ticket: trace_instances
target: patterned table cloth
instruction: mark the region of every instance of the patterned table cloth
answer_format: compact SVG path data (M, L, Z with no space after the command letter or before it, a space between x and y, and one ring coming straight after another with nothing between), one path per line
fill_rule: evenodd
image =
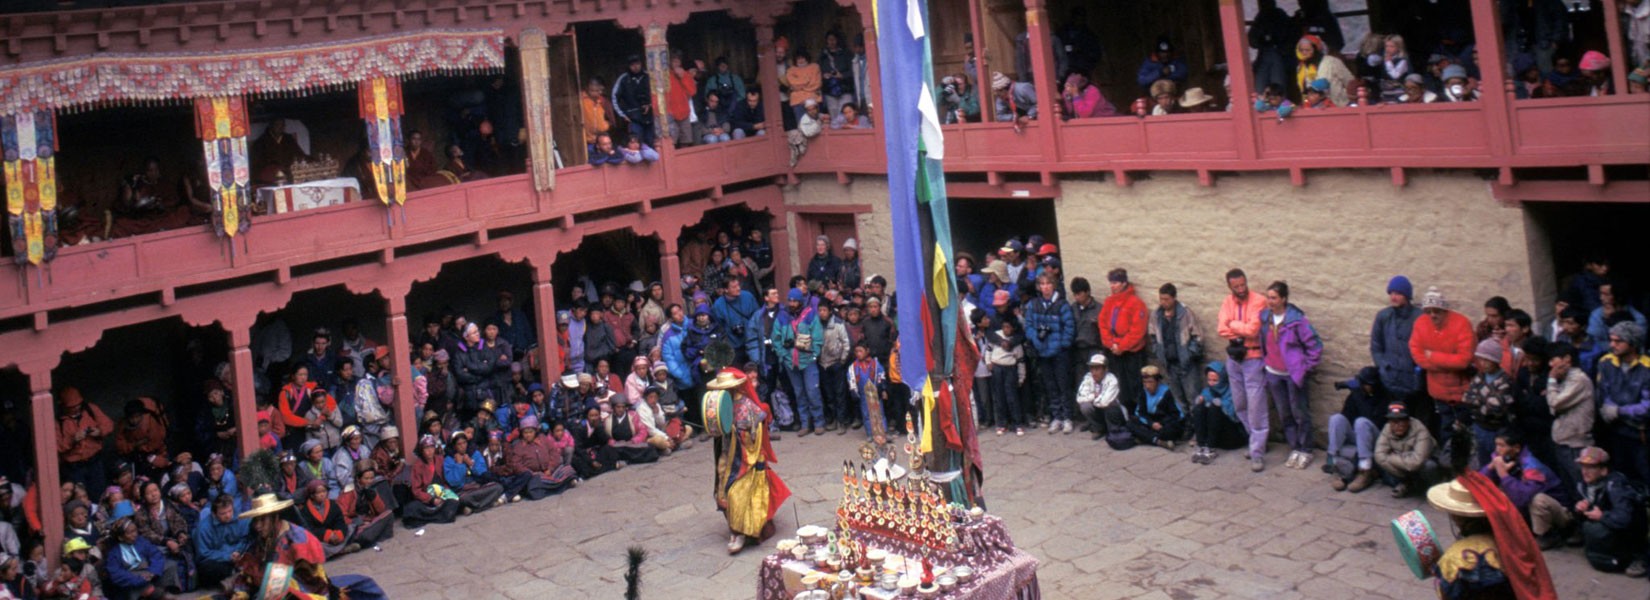
M260 188L257 197L266 214L276 214L336 205L361 199L359 182L354 178L335 178L298 184Z
M976 574L973 580L940 597L947 600L973 599L984 600L1040 600L1040 592L1036 572L1038 560L1015 548L1001 520L993 516L985 516L980 520L966 524L959 529L962 550L956 553L934 552L929 553L930 562L937 567L971 566ZM759 571L758 600L790 600L803 589L800 583L800 576L813 569L810 565L776 553L765 557ZM883 549L890 553L915 558L912 563L915 568L922 555L921 549L913 544L862 531L853 531L854 537L869 549ZM860 598L884 600L895 595L878 589L862 589Z

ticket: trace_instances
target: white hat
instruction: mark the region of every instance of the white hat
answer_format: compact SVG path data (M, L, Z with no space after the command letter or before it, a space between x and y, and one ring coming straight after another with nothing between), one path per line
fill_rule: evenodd
M859 244L855 238L850 237L845 240L843 244L843 249L853 249L857 251L859 248Z
M1446 299L1436 286L1430 286L1424 295L1422 305L1423 309L1431 308L1448 309L1448 303Z
M1099 366L1103 367L1107 365L1105 355L1097 353L1089 357L1088 366L1092 367Z
M560 379L560 383L565 387L570 389L579 387L579 378L577 374L571 373L563 375Z

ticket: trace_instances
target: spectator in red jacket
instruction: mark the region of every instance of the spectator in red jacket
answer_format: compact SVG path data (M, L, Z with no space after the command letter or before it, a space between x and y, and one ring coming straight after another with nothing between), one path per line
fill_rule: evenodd
M1456 420L1456 408L1462 398L1471 374L1469 369L1475 349L1474 326L1466 316L1449 309L1444 295L1435 287L1430 287L1425 295L1422 303L1424 318L1415 322L1410 341L1410 350L1416 365L1425 371L1427 392L1436 402L1436 409L1439 416L1439 432L1440 446L1447 448Z
M1133 402L1144 393L1140 371L1146 364L1145 350L1149 326L1148 309L1128 280L1126 269L1117 268L1108 273L1107 278L1111 293L1103 303L1098 321L1102 343L1108 358L1107 365L1118 378L1120 395L1131 412L1135 410Z

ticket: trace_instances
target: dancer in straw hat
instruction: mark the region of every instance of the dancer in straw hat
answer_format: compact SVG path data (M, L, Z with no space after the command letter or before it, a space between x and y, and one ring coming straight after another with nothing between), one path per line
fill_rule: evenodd
M728 548L730 554L739 553L751 539L760 542L773 534L772 517L790 495L790 491L770 466L777 461L768 437L772 422L771 409L757 397L755 385L739 369L723 368L706 386L708 399L725 392L731 399L731 410L725 412L731 419L731 428L713 428L711 434L720 436L715 441L715 481L714 494L718 509L724 512L731 532ZM707 422L713 415L707 414Z

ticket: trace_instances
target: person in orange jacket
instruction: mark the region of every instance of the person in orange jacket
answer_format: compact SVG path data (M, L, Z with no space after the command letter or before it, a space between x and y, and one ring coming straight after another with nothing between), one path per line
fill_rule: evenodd
M1134 402L1143 395L1143 384L1140 370L1147 364L1145 351L1149 326L1148 309L1128 280L1126 269L1117 268L1108 273L1107 278L1111 292L1102 305L1098 322L1103 348L1108 357L1107 365L1118 378L1120 395L1131 414L1135 409Z
M1218 313L1217 334L1228 341L1227 371L1235 411L1244 423L1249 435L1249 455L1252 472L1264 471L1264 456L1269 432L1270 420L1265 385L1260 332L1260 314L1267 307L1264 295L1249 291L1245 272L1240 269L1233 269L1227 272L1225 279L1230 293L1223 301Z
M1447 449L1455 426L1457 406L1461 401L1471 375L1470 367L1476 343L1473 324L1467 317L1448 308L1448 302L1437 287L1429 287L1422 304L1424 317L1415 322L1409 344L1414 363L1425 372L1427 393L1436 401L1435 408L1439 417L1439 446Z
M65 387L58 395L57 445L62 467L62 479L79 482L94 490L103 490L106 486L106 470L102 457L105 438L114 434L114 423L101 409L86 402L79 390L73 387Z

